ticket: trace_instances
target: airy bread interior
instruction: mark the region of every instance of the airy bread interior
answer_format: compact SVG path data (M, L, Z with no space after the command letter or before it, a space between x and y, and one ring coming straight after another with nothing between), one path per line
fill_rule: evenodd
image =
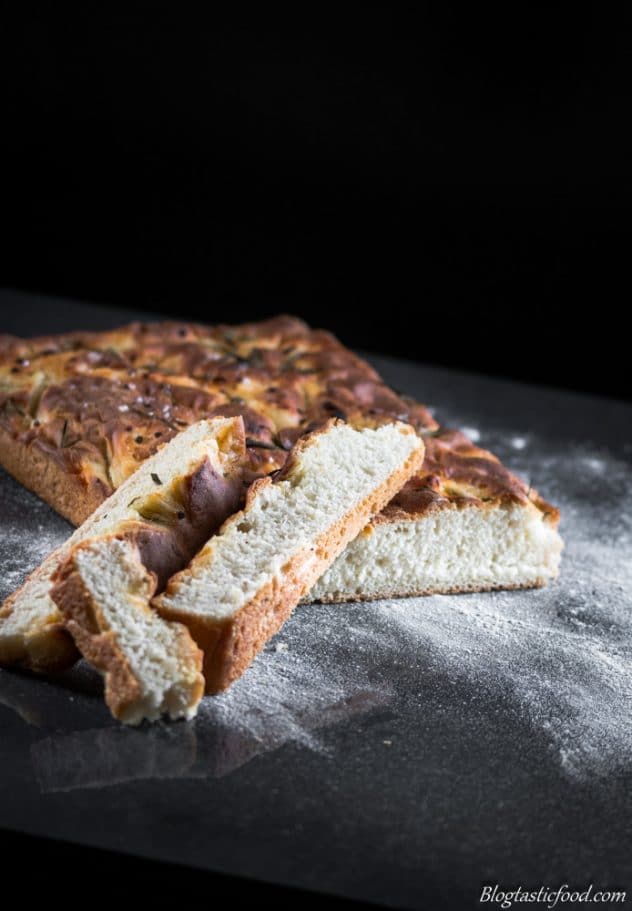
M325 601L346 601L421 594L478 591L499 588L517 588L541 585L557 576L563 544L554 523L535 505L510 503L487 508L476 505L438 509L420 518L394 522L377 522L367 527L346 549L313 587L306 600Z
M409 425L399 423L360 429L338 422L299 441L277 479L262 479L252 486L245 509L231 518L190 563L188 568L174 577L154 603L163 616L185 622L205 654L204 671L208 690L214 692L225 688L244 671L264 644L280 627L306 591L364 525L422 463L424 444Z
M339 424L326 433L316 435L310 445L305 448L285 479L275 483L260 483L245 510L228 521L219 534L211 538L185 571L174 579L158 602L162 608L170 607L220 620L230 617L239 611L263 588L271 583L296 554L313 550L314 544L334 523L350 512L396 471L421 443L406 425L386 425L376 429L356 430L345 424Z
M73 551L52 592L67 619L68 627L87 658L106 676L106 700L116 718L130 724L139 724L144 718L153 721L165 714L173 718L192 718L205 688L201 672L202 656L185 627L165 621L149 607L149 601L155 590L156 578L143 567L137 547L127 541L106 536L82 544Z

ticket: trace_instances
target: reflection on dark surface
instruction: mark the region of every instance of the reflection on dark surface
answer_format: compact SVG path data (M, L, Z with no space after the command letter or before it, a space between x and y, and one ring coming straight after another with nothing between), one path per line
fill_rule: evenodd
M36 727L67 726L70 714L75 725L101 716L105 719L110 717L103 702L103 682L101 676L85 662L81 662L62 674L48 676L33 674L27 671L0 669L0 703L18 714L25 722Z
M49 736L31 745L31 760L42 793L108 786L136 780L186 778L220 778L229 774L259 755L276 750L291 741L284 724L275 726L274 717L270 717L264 737L260 737L250 730L211 725L203 719L195 723L158 724L140 729L120 725ZM334 725L352 716L364 714L385 703L386 699L375 693L362 693L326 710L302 719L304 730L313 730Z
M275 751L287 743L298 740L297 729L305 736L388 704L388 694L371 690L361 691L324 707L300 708L294 713L297 727L288 726L286 714L270 713L255 729L244 714L242 725L209 717L208 699L203 703L202 716L194 722L162 723L133 728L118 724L103 712L103 726L71 730L74 723L80 728L85 724L87 712L94 716L99 707L95 699L69 701L68 688L81 690L81 682L96 695L99 687L88 668L78 667L64 682L66 691L30 676L6 672L0 673L0 703L16 712L27 724L40 728L56 727L64 716L60 730L36 740L29 746L32 764L42 794L87 788L95 788L148 779L219 778L229 774L261 754ZM42 708L42 687L46 687L46 712Z
M119 727L108 727L46 737L31 745L31 760L42 793L108 786L134 780L176 778L188 775L196 760L196 734L186 723L173 726L157 725L149 729L138 729Z
M14 711L26 724L38 727L44 726L45 721L45 712L41 701L33 691L31 687L33 682L19 674L0 670L0 706L4 706Z

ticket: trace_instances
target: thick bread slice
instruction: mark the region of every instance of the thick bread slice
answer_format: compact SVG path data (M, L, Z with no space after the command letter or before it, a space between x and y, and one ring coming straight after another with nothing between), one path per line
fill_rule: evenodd
M79 655L63 623L63 618L50 596L51 578L73 548L82 541L101 535L115 534L136 540L146 566L157 574L161 585L174 572L183 567L204 542L240 504L243 490L241 473L245 449L244 430L241 418L202 420L174 437L122 484L64 544L50 555L5 602L0 611L0 665L20 665L34 671L55 671L70 666Z
M540 587L557 576L563 544L554 524L533 503L523 507L512 504L487 509L471 505L462 509L452 503L436 513L417 519L409 519L399 522L378 522L367 526L315 585L307 597L309 601L340 602L444 593L459 593L489 590Z
M315 585L307 600L326 601L350 601L418 595L538 587L557 577L563 543L557 530L560 512L541 498L536 491L506 469L493 454L476 446L459 431L444 431L427 439L424 468L360 534Z
M156 587L157 577L144 568L137 545L112 537L102 537L77 545L55 576L51 596L66 619L66 625L83 654L105 677L105 699L115 718L130 724L138 724L144 719L155 721L164 713L173 719L194 717L204 690L204 680L201 672L202 655L184 626L162 620L148 605Z
M171 579L164 593L152 602L163 617L184 622L204 652L204 673L208 693L223 690L242 674L268 639L280 628L302 596L371 517L379 511L422 463L424 446L409 424L393 423L376 428L353 429L350 425L332 421L323 429L299 440L276 479L263 478L252 485L245 509L227 521L218 535L212 537L186 570Z

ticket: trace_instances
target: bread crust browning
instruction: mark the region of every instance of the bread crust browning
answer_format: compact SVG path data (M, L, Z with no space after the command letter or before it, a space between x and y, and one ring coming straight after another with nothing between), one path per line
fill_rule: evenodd
M27 635L16 634L8 636L5 635L0 643L0 666L19 667L41 674L54 674L62 672L72 666L80 656L77 647L62 621L48 624L45 629L38 629Z
M59 552L64 550L63 545L45 559L43 563L28 576L20 587L9 596L0 607L0 666L17 666L39 673L58 673L72 666L79 657L79 652L54 604L50 605L55 618L49 618L45 625L37 625L24 632L7 633L2 627L2 620L9 618L22 596L26 586L40 581L44 584L59 563Z
M71 473L64 469L63 465L37 446L14 438L8 431L0 426L0 465L19 482L46 502L62 516L76 526L82 524L92 513L112 492L112 488L105 485L101 479L93 476L88 481L84 475Z
M116 634L109 626L92 594L83 582L76 560L77 553L83 549L90 546L90 542L84 542L76 547L55 575L51 595L65 618L66 626L84 657L105 676L105 700L112 713L117 719L126 721L144 695L143 689L128 659L119 645ZM185 627L179 624L172 624L172 631L176 634L179 657L197 672L197 678L193 683L190 693L190 708L196 706L203 694L204 686L202 674L202 654ZM144 573L146 602L145 610L150 613L149 601L156 589L156 575L145 570L136 551L139 571ZM137 609L144 609L139 602Z
M137 546L147 569L155 572L161 585L174 572L186 565L204 542L241 503L243 495L242 471L245 449L243 423L235 417L216 429L214 438L218 445L223 474L211 463L208 454L201 454L197 461L190 461L185 472L174 477L152 478L150 495L135 498L127 506L127 515L117 523L116 533ZM75 541L71 538L48 556L6 600L0 608L0 666L17 665L36 672L56 673L71 667L80 655L50 595L50 578L68 556ZM38 604L37 622L22 623L10 633L12 612L22 609L29 610L34 601ZM97 523L113 509L111 505L102 508L93 521ZM92 538L96 533L91 522L88 532ZM135 510L149 510L149 517Z
M497 591L523 590L539 588L546 586L551 578L536 577L528 582L520 583L495 584L474 582L469 585L457 586L432 586L421 589L407 590L405 595L396 590L382 590L369 596L356 593L337 593L333 592L329 595L320 596L313 602L323 604L360 602L397 599L429 596L434 595L449 595L470 594Z
M128 661L118 647L114 634L103 630L99 607L84 584L72 554L55 575L51 595L65 619L66 626L84 657L105 676L105 701L115 717L119 718L126 708L141 697L141 687L132 671Z
M371 367L325 331L313 330L295 317L281 316L258 323L211 327L188 323L131 324L104 333L82 332L24 340L0 336L0 430L0 463L73 522L80 523L138 462L148 457L157 439L165 440L179 428L202 416L242 414L245 420L249 462L247 482L282 468L288 451L300 436L332 416L377 422L395 418L408 421L427 437L427 458L423 469L374 522L410 520L454 502L459 508L476 499L482 508L509 501L526 503L528 498L554 522L558 512L511 474L492 454L473 445L462 433L438 430L426 408L390 390ZM60 433L68 445L60 446Z
M243 416L248 444L248 482L280 469L296 439L333 417L378 423L395 419L411 423L419 430L437 426L424 407L392 391L369 365L327 332L311 329L295 317L281 316L258 323L212 326L171 322L151 324L134 323L105 333L76 333L32 339L0 338L0 464L72 522L79 525L159 444L202 417Z
M282 573L258 591L254 597L233 616L221 621L192 615L171 606L165 599L179 586L179 580L187 571L176 575L167 586L164 594L152 602L162 617L185 624L204 653L204 672L207 694L223 691L243 674L266 643L282 626L301 599L353 538L360 532L371 516L380 511L393 495L423 462L424 444L414 450L402 466L350 512L335 523L307 549L296 554L283 568ZM285 478L303 450L312 443L315 435L301 439L287 469L282 473ZM251 503L260 485L274 483L267 478L256 482L250 496ZM242 521L244 512L230 518L228 522Z
M396 495L383 511L373 519L372 524L416 521L437 510L473 508L490 511L509 504L516 504L527 509L533 506L542 513L543 520L556 529L560 518L559 510L542 498L537 491L507 469L494 454L474 445L465 434L456 430L442 430L425 437L426 451L423 467Z

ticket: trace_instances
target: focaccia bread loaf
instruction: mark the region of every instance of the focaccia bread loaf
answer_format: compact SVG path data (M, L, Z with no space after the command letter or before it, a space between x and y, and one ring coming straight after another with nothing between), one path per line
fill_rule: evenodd
M164 593L152 602L163 617L184 623L204 652L204 673L207 691L216 692L226 688L243 673L266 642L279 629L304 594L345 547L422 464L424 444L409 425L394 423L359 430L338 420L298 441L277 477L257 480L250 489L245 509L228 520L218 534L211 538L186 569L170 580Z
M372 426L395 418L412 424L427 442L427 464L392 505L368 527L350 550L322 580L313 595L323 599L372 598L382 594L398 595L540 585L557 574L561 545L557 511L507 471L492 455L474 447L468 440L440 430L426 408L388 388L375 371L327 332L312 329L292 317L279 317L259 323L210 327L184 323L133 324L106 333L76 333L30 340L0 337L0 463L64 515L78 524L164 440L200 417L241 414L246 425L248 481L281 469L293 442L330 416Z
M16 664L36 671L58 671L70 665L78 658L76 647L50 594L52 576L78 543L100 535L117 535L134 541L147 568L156 574L161 587L174 572L185 566L206 540L242 502L245 447L243 421L235 417L199 421L178 434L138 468L63 545L51 554L4 603L0 610L0 665Z
M85 658L105 676L105 701L115 717L128 724L138 724L145 719L153 722L165 714L172 719L193 717L203 693L202 654L184 626L163 620L148 604L156 588L157 576L145 568L137 544L106 535L76 545L54 576L51 596L64 616L67 627Z

